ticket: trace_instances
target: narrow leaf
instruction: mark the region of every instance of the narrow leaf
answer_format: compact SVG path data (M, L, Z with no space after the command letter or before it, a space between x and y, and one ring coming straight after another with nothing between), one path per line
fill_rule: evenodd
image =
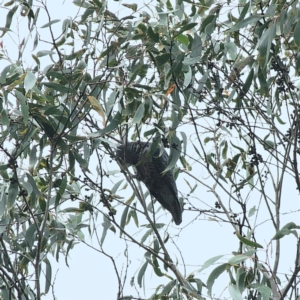
M148 261L146 261L141 268L138 274L137 280L140 287L142 287L142 280L143 278L148 265Z
M229 285L228 290L233 300L243 300L242 294L240 292L235 285Z
M58 91L62 93L70 93L71 91L75 92L74 91L71 87L66 87L62 85L56 83L50 82L44 82L43 84L47 87L52 89L56 91Z
M67 184L67 176L64 176L61 181L61 183L58 191L56 195L55 204L57 206L59 204L60 200L62 197L65 191Z
M175 37L181 33L184 33L182 32L187 31L193 28L200 23L191 23L189 24L188 24L184 26L177 32L176 33L174 36Z
M295 231L290 230L293 229L300 229L300 226L297 226L294 222L290 222L286 224L281 230L277 231L277 232L273 238L271 239L276 240L280 239L286 235L289 235L291 233L295 234Z
M141 103L138 108L132 120L132 124L139 124L141 121L143 117L145 112L145 108L144 103Z
M24 85L26 93L34 87L36 82L36 78L34 74L32 72L28 71L24 79Z
M121 4L124 6L128 8L129 8L135 12L137 11L138 5L134 3L135 4Z
M262 69L264 69L267 64L269 60L270 51L272 42L275 36L276 32L276 24L274 24L264 32L259 42L259 57L258 62Z
M202 267L198 270L197 271L197 272L201 272L205 269L209 267L215 263L217 261L225 255L219 255L214 257L213 257L206 261L205 262Z
M103 245L108 229L110 228L111 224L110 220L104 215L103 216L104 222L102 223L103 229L103 230L100 242L101 246Z
M106 134L114 130L121 122L121 117L122 117L121 113L117 112L112 121L103 129L91 134L88 135L91 137L97 137L101 135Z
M60 19L56 19L54 20L53 20L49 22L42 26L41 27L41 28L45 28L51 26L53 24L60 22Z
M239 240L244 244L254 248L262 248L264 247L259 244L248 239L247 239L238 233L236 231L236 234Z
M254 215L255 212L257 211L256 206L253 206L249 211L248 216L249 218Z
M43 260L46 265L45 288L45 294L47 294L48 293L51 286L52 274L52 269L50 261L47 258Z
M262 295L262 299L265 300L269 300L270 298L271 293L271 289L267 286L260 286L255 289Z
M207 282L208 295L211 295L212 289L212 287L215 281L226 269L228 265L226 264L227 263L223 264L214 269L209 276Z
M156 43L160 42L159 41L159 34L154 32L151 26L149 26L147 31L150 38Z
M179 139L175 134L171 139L170 144L171 145L170 150L169 162L167 167L164 171L164 173L174 168L180 156L181 152L181 143Z
M297 23L296 27L295 25L294 34L294 41L297 47L300 48L300 19Z
M228 262L228 263L232 265L236 265L242 262L247 259L249 259L249 256L240 254L241 255L236 255L229 259Z
M120 226L124 231L124 228L126 224L127 217L129 208L129 206L126 206L124 210L121 218ZM121 230L120 233L120 237L121 237L123 232Z
M5 28L8 29L10 28L12 21L13 16L17 10L18 9L18 5L17 5L9 11L7 15L6 20ZM6 31L3 31L2 37L4 35Z
M1 218L0 225L0 234L1 234L6 230L6 226L9 224L9 220L10 220L8 216L5 216L2 220Z
M164 287L162 291L161 290L161 295L168 295L176 285L176 280L173 280L171 281L166 285Z
M256 23L258 21L264 16L261 15L253 15L249 17L240 21L233 26L229 31L230 32L236 31L247 26L247 25Z
M15 203L16 198L19 192L18 185L17 183L10 183L8 191L8 195L7 208L9 210L13 208Z

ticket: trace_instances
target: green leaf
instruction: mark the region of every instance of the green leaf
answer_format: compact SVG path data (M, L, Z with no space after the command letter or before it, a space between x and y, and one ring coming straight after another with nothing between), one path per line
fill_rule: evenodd
M57 23L61 21L60 19L57 19L53 20L49 22L42 26L41 27L41 28L45 28L49 27L53 24Z
M6 187L7 186L3 185L0 192L0 219L3 216L6 211L7 197L6 192L5 194ZM2 233L0 227L0 234Z
M275 115L275 116L277 120L281 125L285 125L287 123L283 121L282 121L278 114Z
M23 182L22 184L23 188L25 188L27 192L28 196L29 195L32 193L33 189L30 183L26 182Z
M192 77L192 71L190 67L188 67L188 72L184 74L184 81L183 86L184 88L188 87L189 83L190 84Z
M263 299L264 300L269 300L270 298L271 292L272 292L270 288L267 286L260 286L255 289L262 295Z
M250 24L256 23L258 21L262 18L263 18L263 15L253 15L245 19L241 20L233 26L232 27L229 31L229 32L233 32L245 27Z
M160 42L159 41L159 33L155 33L152 28L153 27L149 26L147 31L150 38L156 43Z
M112 190L111 188L111 193L114 194L116 193L119 187L122 183L124 180L123 179L119 181L113 186Z
M238 233L236 231L236 234L239 240L244 244L251 247L256 248L262 248L264 247L259 244L248 239L247 239Z
M176 58L174 62L170 71L170 74L176 74L177 77L178 75L178 73L179 75L182 69L184 56L184 53L180 53Z
M132 209L130 212L130 216L132 217L134 221L136 226L139 227L139 223L137 213L135 209Z
M211 295L212 291L212 287L216 279L227 269L228 265L226 263L217 267L213 270L209 276L207 281L207 285L208 295L212 296Z
M46 258L42 261L46 264L46 266L45 287L45 294L47 294L48 293L50 288L52 284L51 279L52 281L52 269L50 261Z
M122 214L120 225L121 229L125 230L124 229L124 228L126 224L127 216L128 214L129 206L126 206ZM122 236L123 232L123 231L120 231L120 237Z
M222 158L225 159L227 158L228 144L228 143L226 140L224 143L224 146L222 150Z
M250 73L248 75L244 85L243 86L243 92L246 94L248 91L252 83L253 78L254 74L254 72L253 67L250 71Z
M8 195L7 208L9 210L13 208L14 207L15 201L19 192L18 184L16 183L10 183L8 191Z
M80 60L85 52L86 52L86 49L84 48L82 49L78 50L80 51L73 52L73 53L69 55L65 55L64 58L66 60L71 60L76 59Z
M36 57L42 57L48 55L55 55L56 53L56 52L48 50L42 50L40 51L39 51L36 53Z
M18 5L15 6L15 7L10 10L9 11L6 17L6 21L5 26L6 29L9 29L11 25L13 16L17 10L18 9ZM4 30L2 36L7 32L5 31Z
M112 131L117 128L118 124L119 126L121 122L122 114L119 112L117 112L112 121L103 129L96 132L92 133L87 136L92 137L97 137L108 133Z
M238 21L239 22L245 19L245 17L248 11L250 6L250 2L247 3L246 2L240 14Z
M174 168L180 156L181 152L181 143L177 136L174 134L171 139L170 142L170 152L168 165L167 168L162 172L164 173Z
M155 59L159 65L163 65L168 61L170 60L171 54L169 53L166 53L159 55L155 57Z
M300 229L300 226L297 226L294 222L290 222L286 224L282 229L278 231L272 239L275 240L276 240L280 239L286 235L293 234L297 237L298 236L296 231L290 229Z
M31 175L27 173L26 175L29 183L31 186L35 195L39 197L43 197L43 196L39 189L38 188L34 179Z
M88 7L81 16L81 23L83 24L88 18L90 16L94 13L95 9L94 7Z
M29 118L29 114L27 102L27 98L20 92L16 90L15 91L16 96L20 102L21 106L21 111L23 116L24 124L27 124Z
M35 35L33 46L32 52L33 51L34 51L38 45L39 40L39 36L38 31ZM32 55L33 59L35 55L33 53Z
M231 145L235 148L239 150L240 150L241 153L244 153L246 151L244 149L235 145L230 141Z
M258 77L260 85L259 91L262 96L269 96L269 88L268 84L266 80L266 75L264 71L259 66L258 71Z
M269 140L264 140L264 142L263 146L265 150L275 149L275 143L273 141Z
M82 169L89 172L88 166L88 162L84 159L82 157L78 152L74 151L73 152L75 159L79 164Z
M37 231L36 224L34 223L30 225L27 230L26 233L25 237L26 241L27 244L30 250L32 250L33 245L36 240L36 233Z
M257 211L256 206L253 206L249 211L248 216L249 218L254 215L255 212Z
M144 103L141 103L138 108L132 120L132 124L140 124L141 121L143 117L145 112L145 108Z
M157 259L155 255L152 255L152 258L153 264L152 264L155 274L160 277L164 276L164 273L162 273Z
M183 64L188 66L193 65L200 61L201 57L200 56L198 57L187 57L184 59Z
M67 241L68 245L66 251L65 258L65 262L68 267L69 267L68 262L68 255L70 250L73 249L75 243L73 238L71 241Z
M264 69L269 61L269 57L270 53L271 45L276 33L276 24L274 24L264 32L260 40L259 41L259 46L258 50L259 52L259 57L258 62L262 69Z
M249 273L244 270L246 269L242 266L234 269L236 269L236 283L238 290L242 293L245 289L248 284L246 277L247 277Z
M200 23L191 23L189 24L188 24L184 26L177 32L175 34L173 37L174 38L180 34L185 31L187 31L193 28Z
M205 262L202 267L198 270L196 271L200 273L201 272L205 269L209 267L215 263L217 261L225 255L219 255L214 257L213 257L206 261Z
M26 74L25 78L24 79L24 85L26 93L34 87L36 82L36 78L34 74L32 72L28 71Z
M201 22L200 31L200 32L204 32L207 26L208 26L214 22L215 22L216 17L213 15L209 15Z
M200 58L202 54L202 41L198 34L196 33L194 33L194 37L191 48L191 55L190 53L191 58Z
M268 7L265 13L265 16L272 17L274 17L276 12L277 4L271 3Z
M128 8L129 8L135 12L137 11L138 5L134 3L135 4L121 4L124 6Z
M100 245L103 246L104 241L108 230L111 226L111 223L109 219L104 214L103 217L104 222L102 224L103 228L102 237L101 235Z
M9 224L10 220L8 216L5 216L5 217L1 219L0 224L0 234L1 234L6 230L6 226Z
M218 166L217 165L214 161L211 154L207 154L206 157L207 162L214 167L215 170L218 170Z
M149 229L144 235L141 240L141 243L142 245L153 232L153 229Z
M43 84L47 87L52 89L56 91L58 91L64 94L67 93L71 93L71 92L75 93L75 92L71 87L71 86L66 87L62 85L56 83L50 82L44 82Z
M189 39L186 35L180 34L176 36L176 39L181 43L186 46L188 46L189 42Z
M141 268L139 272L137 277L137 281L140 287L142 287L142 280L143 278L148 265L148 261L146 261Z
M55 202L56 207L59 204L60 200L62 197L65 191L67 184L67 176L64 176L60 182L60 186L58 191L57 192Z
M299 20L296 25L294 31L294 41L297 47L300 48L300 20Z
M242 262L247 259L249 259L249 256L241 254L237 255L236 255L231 258L228 260L228 264L235 265L236 265Z
M235 285L229 285L228 290L233 300L243 300L242 294L241 293Z
M2 110L1 115L1 120L2 124L7 126L8 125L10 124L10 119L9 119L5 110Z
M164 295L169 295L169 294L176 285L176 280L172 280L166 285L165 285L160 294L163 296Z

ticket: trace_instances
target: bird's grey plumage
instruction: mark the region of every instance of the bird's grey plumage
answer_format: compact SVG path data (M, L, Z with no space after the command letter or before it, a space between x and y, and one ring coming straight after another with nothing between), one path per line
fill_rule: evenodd
M179 225L182 221L182 208L178 199L178 192L172 171L170 170L162 174L162 173L166 168L168 164L168 154L164 149L160 156L161 150L159 146L155 151L153 155L149 155L147 152L152 143L140 142L129 142L125 145L119 145L116 154L122 161L129 165L135 165L137 172L137 179L141 180L147 187L151 195L155 197L161 205L171 213L176 224Z

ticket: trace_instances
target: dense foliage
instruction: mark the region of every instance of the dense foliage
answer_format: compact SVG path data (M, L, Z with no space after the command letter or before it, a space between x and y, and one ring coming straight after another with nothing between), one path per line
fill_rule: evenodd
M74 16L58 20L43 0L8 1L1 5L2 23L1 31L0 118L0 185L0 299L40 299L55 286L51 257L67 259L78 243L88 243L89 238L99 241L95 249L110 259L118 282L117 289L106 293L117 299L218 299L218 295L235 299L297 299L300 267L299 202L300 179L298 162L300 151L299 77L300 73L300 5L298 1L214 1L166 0L132 4L115 1L96 0L86 1L76 0L66 5L78 7ZM164 146L170 155L167 170L174 170L180 201L184 204L183 223L176 228L169 213L162 208L134 176L134 171L116 160L115 152L117 144L140 140ZM117 264L106 240L108 235L126 242L120 251L125 257L128 245L134 245L143 261L138 271L134 272ZM218 242L220 254L226 243L232 253L201 259L201 251L210 249L213 240ZM182 255L182 235L188 238L190 246L198 248L199 256ZM212 233L211 239L203 240L201 231L210 230L213 223L222 225L222 234ZM147 285L153 287L149 272L161 278L161 284L142 297ZM136 295L126 298L129 285L136 287ZM194 267L189 266L184 260L194 261ZM216 287L222 273L222 283Z

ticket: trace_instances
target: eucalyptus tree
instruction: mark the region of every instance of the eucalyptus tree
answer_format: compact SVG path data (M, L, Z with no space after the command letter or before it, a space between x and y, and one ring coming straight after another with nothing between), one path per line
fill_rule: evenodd
M120 1L76 0L66 5L76 9L73 16L59 19L46 1L9 1L1 5L2 14L6 11L6 21L1 30L1 67L0 84L1 138L0 265L1 299L41 299L45 294L55 293L55 279L51 257L67 259L78 243L90 244L92 238L94 250L110 260L115 274L115 287L104 294L118 299L197 299L226 297L234 299L297 299L300 266L299 217L299 195L300 183L298 166L300 137L299 126L300 19L299 1L194 1L184 0L143 2L130 4ZM172 217L137 179L136 171L116 158L117 146L135 141L152 143L146 155L150 157L160 156L166 148L170 156L161 177L173 171L183 211L182 222L178 227L173 223ZM121 252L128 264L120 264L111 253L114 246L107 241L108 236L115 241L123 241ZM133 260L128 248L134 248L141 261L140 267L133 273L127 260ZM203 259L216 243L220 255ZM152 274L159 279L160 284L154 287ZM222 234L212 227L221 224ZM149 287L154 288L150 294L144 291ZM194 247L199 255L191 254ZM203 238L206 231L210 238Z

